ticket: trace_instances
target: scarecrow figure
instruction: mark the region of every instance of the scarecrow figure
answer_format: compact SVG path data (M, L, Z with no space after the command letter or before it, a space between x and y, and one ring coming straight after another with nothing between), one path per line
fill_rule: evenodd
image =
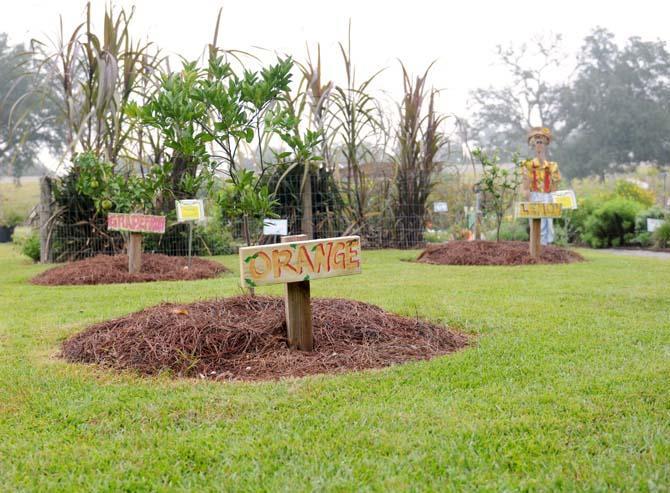
M551 129L540 127L533 127L528 134L528 145L534 147L536 158L524 161L523 166L525 178L525 186L529 193L530 202L553 203L551 192L557 191L557 186L561 179L558 163L546 160L546 149L551 141ZM541 245L547 245L554 241L553 218L541 218Z

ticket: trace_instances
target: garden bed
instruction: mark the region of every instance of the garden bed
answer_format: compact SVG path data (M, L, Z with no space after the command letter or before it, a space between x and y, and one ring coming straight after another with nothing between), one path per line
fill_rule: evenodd
M175 376L207 378L221 380L261 380L378 368L413 360L425 360L461 349L467 345L469 337L440 326L414 318L408 318L388 313L378 307L356 301L340 299L314 299L312 303L313 315L314 351L310 353L289 349L287 345L284 303L282 298L237 296L214 301L204 301L186 305L165 303L118 319L99 323L72 337L63 344L62 356L72 362L94 363L120 370L133 370L149 375L168 371Z
M418 257L418 262L433 264L454 265L515 265L538 264L563 264L584 261L583 257L576 252L556 246L542 246L540 259L535 259L530 256L529 243L517 241L451 241L446 243L428 246Z
M128 273L128 255L100 255L86 259L68 263L48 270L31 279L32 284L47 285L87 285L160 281L183 280L192 280L212 278L230 270L218 262L193 257L189 268L188 258L144 253L142 257L142 265L139 273L132 274Z

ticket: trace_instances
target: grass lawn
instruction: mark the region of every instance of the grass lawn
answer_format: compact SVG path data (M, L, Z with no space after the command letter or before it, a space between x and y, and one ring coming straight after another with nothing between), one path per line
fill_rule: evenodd
M237 277L229 276L216 280L85 287L38 287L27 284L29 278L44 269L18 257L9 246L0 247L0 489L47 491L94 490L117 491L267 491L512 490L667 491L670 484L670 261L583 252L590 262L563 266L491 267L442 267L400 261L413 253L398 251L364 251L364 275L312 283L314 296L344 296L370 302L404 315L417 315L476 334L476 344L470 349L428 362L414 363L378 371L251 384L145 378L66 363L55 357L62 340L93 322L117 316L166 300L183 301L237 294ZM226 266L237 268L234 257L223 257ZM258 293L280 293L275 287Z

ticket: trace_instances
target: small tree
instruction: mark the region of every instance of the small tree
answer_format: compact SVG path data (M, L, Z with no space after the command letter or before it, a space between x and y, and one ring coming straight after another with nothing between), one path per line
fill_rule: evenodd
M495 151L491 156L481 149L475 149L472 154L481 162L483 177L475 186L485 195L483 211L485 215L493 214L496 222L496 241L500 241L500 230L506 211L512 206L517 194L522 179L521 172L521 164L517 153L512 157L513 165L512 169L508 169L500 165L499 153Z

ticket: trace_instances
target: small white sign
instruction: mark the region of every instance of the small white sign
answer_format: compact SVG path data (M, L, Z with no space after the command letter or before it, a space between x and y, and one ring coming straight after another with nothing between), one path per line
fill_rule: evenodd
M274 235L286 236L288 233L288 225L286 219L269 219L265 218L263 222L263 234L267 236Z
M433 204L433 208L434 212L448 212L448 206L447 202L434 202Z
M653 232L659 228L665 221L662 219L647 218L647 231L649 232Z
M177 200L176 202L177 222L199 222L205 219L203 199L189 199L187 200Z

